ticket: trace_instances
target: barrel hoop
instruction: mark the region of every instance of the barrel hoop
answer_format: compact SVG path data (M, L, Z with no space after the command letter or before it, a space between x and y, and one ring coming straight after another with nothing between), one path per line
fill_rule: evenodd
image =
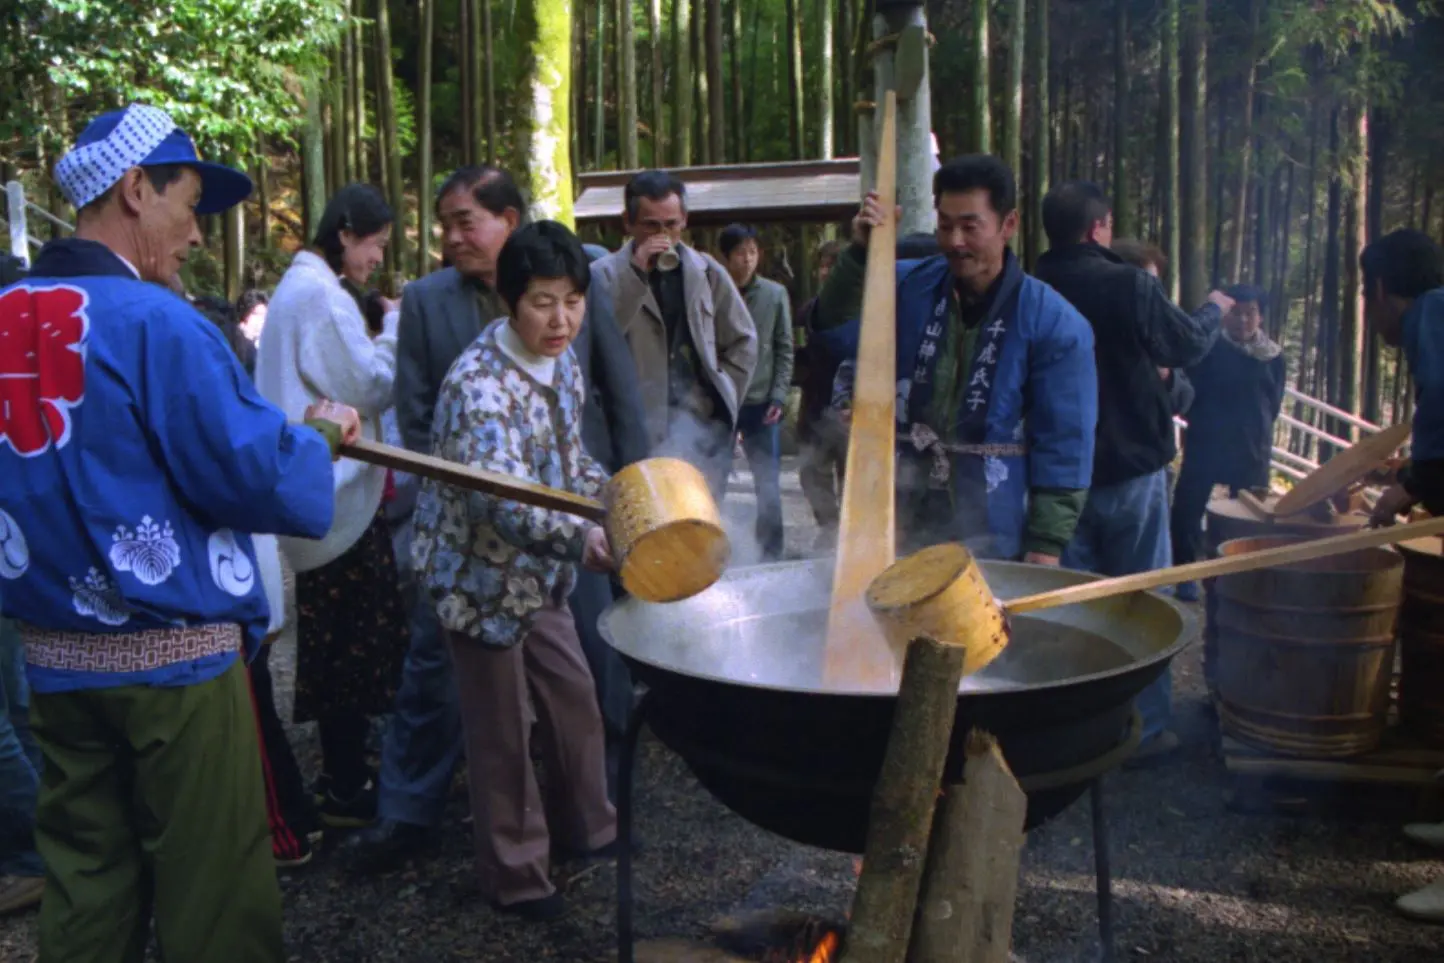
M1294 720L1310 723L1349 723L1375 720L1377 716L1375 712L1352 713L1343 715L1309 715L1283 712L1265 708L1261 708L1239 703L1224 696L1220 699L1232 712L1283 720Z
M1261 611L1269 611L1317 615L1328 614L1351 615L1393 610L1399 607L1399 600L1367 605L1349 606L1329 606L1325 607L1300 605L1260 604L1234 595L1220 588L1218 592L1221 601L1225 600L1234 606Z
M1389 648L1394 644L1395 638L1393 634L1389 634L1328 639L1308 639L1276 635L1264 635L1233 626L1220 617L1217 623L1221 641L1226 634L1256 640L1268 644L1296 647L1321 647L1359 649L1378 649Z

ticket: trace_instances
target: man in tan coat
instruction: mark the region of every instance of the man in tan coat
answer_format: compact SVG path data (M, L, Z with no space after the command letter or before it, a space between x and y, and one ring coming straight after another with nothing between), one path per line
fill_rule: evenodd
M652 455L668 455L684 459L702 470L719 502L724 493L740 406L757 362L758 347L755 326L730 276L717 261L680 241L686 226L685 186L674 176L658 170L636 174L625 189L624 225L631 238L620 250L593 263L588 299L610 298L617 323L630 347L638 373Z

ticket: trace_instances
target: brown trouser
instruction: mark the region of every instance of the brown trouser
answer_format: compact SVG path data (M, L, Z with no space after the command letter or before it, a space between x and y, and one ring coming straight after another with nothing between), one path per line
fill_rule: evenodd
M489 648L462 634L450 634L464 730L478 867L482 892L488 898L505 905L548 896L556 889L549 878L550 832L555 832L560 846L585 852L611 843L616 837L616 812L607 799L603 730L592 679L570 611L551 601L533 616L532 628L522 642L508 649ZM547 774L547 799L543 801L530 751L533 723Z

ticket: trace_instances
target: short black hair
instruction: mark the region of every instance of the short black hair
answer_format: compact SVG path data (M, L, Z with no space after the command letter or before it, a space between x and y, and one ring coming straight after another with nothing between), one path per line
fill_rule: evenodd
M1052 247L1063 247L1083 242L1093 224L1107 219L1112 209L1107 196L1099 185L1090 181L1076 180L1059 184L1047 192L1042 203L1042 224Z
M314 235L312 245L321 251L333 271L341 272L344 249L341 239L342 231L349 231L359 238L370 237L394 223L394 214L380 190L369 184L353 183L340 188L327 203Z
M566 278L572 281L578 292L583 294L587 291L590 279L590 261L577 236L565 226L555 221L543 220L521 227L509 236L498 257L497 264L497 290L514 316L520 300L535 278Z
M655 201L661 201L674 194L679 198L684 214L687 210L686 189L684 183L674 175L668 172L659 170L645 170L633 176L624 189L624 203L627 217L633 221L637 217L640 200L644 198Z
M482 164L463 166L450 174L438 189L435 199L435 209L439 215L441 200L458 189L468 189L481 208L500 218L508 208L517 211L519 223L526 220L528 208L519 187L509 173L495 166Z
M723 229L719 236L719 248L724 259L729 257L731 253L746 240L758 241L758 232L748 224L734 223Z
M237 300L235 309L237 320L244 321L257 306L268 304L268 297L265 292L257 288L251 288L242 292Z
M1227 287L1223 293L1236 302L1245 303L1256 303L1261 311L1266 310L1268 305L1268 293L1262 288L1254 285L1244 284L1238 284Z
M1444 285L1444 252L1430 236L1418 230L1400 229L1389 233L1366 245L1360 255L1366 297L1372 297L1380 281L1387 295L1413 299Z
M944 193L962 192L983 189L988 192L991 206L1001 218L1016 209L1017 189L1013 172L999 157L986 154L972 154L955 158L941 165L933 177L933 192L935 207Z
M141 168L155 191L162 194L180 178L189 165L177 163L142 166ZM119 184L119 180L80 210L95 210L112 196Z

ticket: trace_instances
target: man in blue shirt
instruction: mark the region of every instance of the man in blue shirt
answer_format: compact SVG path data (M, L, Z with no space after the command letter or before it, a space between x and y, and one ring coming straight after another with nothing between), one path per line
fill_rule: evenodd
M162 110L138 104L95 119L56 166L54 178L78 212L76 234L45 246L26 280L0 292L0 596L24 643L31 689L31 726L43 753L43 779L36 816L37 847L47 869L39 932L39 963L139 963L153 923L163 959L268 963L283 960L279 901L267 824L254 712L241 655L254 656L269 619L250 532L321 537L332 523L332 458L360 428L355 412L326 402L305 413L316 429L294 425L256 393L220 332L167 287L200 239L195 215L218 213L244 200L252 188L245 174L199 160L192 140Z
M1397 482L1376 503L1372 518L1374 525L1389 525L1420 503L1434 516L1444 517L1444 254L1430 236L1414 230L1398 230L1373 241L1361 253L1366 318L1370 326L1391 346L1401 347L1416 387L1416 404L1413 418L1410 462L1399 471ZM1444 923L1444 877L1425 887L1400 897L1395 905L1400 914L1426 922ZM1405 827L1406 835L1424 844L1444 849L1444 824L1415 824Z

